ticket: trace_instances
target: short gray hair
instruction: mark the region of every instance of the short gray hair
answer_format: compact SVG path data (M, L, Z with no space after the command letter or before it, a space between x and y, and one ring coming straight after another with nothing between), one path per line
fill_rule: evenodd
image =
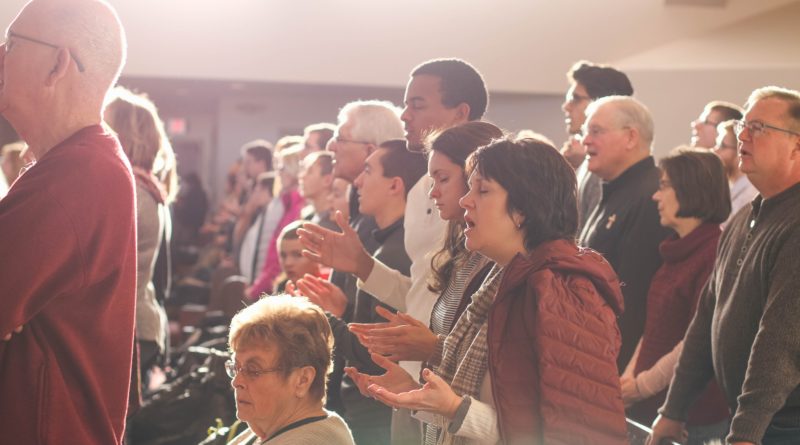
M615 119L620 127L628 127L636 129L640 136L642 147L651 152L654 139L654 124L652 116L647 107L635 98L628 96L608 96L596 100L588 105L586 111L587 116L591 115L603 106L608 104L613 107Z
M756 89L752 92L747 101L746 108L749 109L758 101L773 98L781 100L787 103L788 107L787 118L787 124L795 131L800 131L800 91L774 86L767 86Z
M388 140L397 139L404 139L404 129L400 116L401 110L390 102L386 101L372 100L368 101L355 101L347 104L340 110L337 123L341 126L348 119L352 124L351 137L356 140L371 143L377 146Z

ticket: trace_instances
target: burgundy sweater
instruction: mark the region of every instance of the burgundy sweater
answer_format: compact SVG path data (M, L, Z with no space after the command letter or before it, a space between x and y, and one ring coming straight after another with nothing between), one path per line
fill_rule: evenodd
M107 445L120 444L123 436L131 368L134 332L136 278L136 247L134 187L131 169L116 139L97 125L83 129L50 150L29 170L18 179L0 205L0 338L22 324L25 329L7 342L0 341L0 429L3 443Z
M647 315L641 347L634 371L635 375L652 367L662 357L667 354L682 340L695 313L700 294L713 268L717 246L721 231L718 224L704 223L682 239L675 234L662 241L659 247L663 263L654 276L649 289L647 304ZM723 394L716 381L712 381L697 400L687 419L688 425L706 425L719 422L729 417L729 411ZM657 395L636 404L628 410L628 414L648 426L657 415L657 409L663 404L666 394L666 389Z

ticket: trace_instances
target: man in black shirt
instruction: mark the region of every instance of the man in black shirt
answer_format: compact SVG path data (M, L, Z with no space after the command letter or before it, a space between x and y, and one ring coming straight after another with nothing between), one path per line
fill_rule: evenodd
M669 231L661 226L656 204L651 197L657 191L660 174L651 155L651 146L653 139L653 122L649 111L638 100L625 96L610 96L591 103L587 108L587 120L584 125L583 140L589 158L588 169L603 180L601 201L593 210L578 240L582 246L589 247L602 253L614 268L623 284L625 311L618 321L622 337L622 345L617 363L620 370L624 370L634 351L643 331L646 314L646 298L652 276L662 263L658 247Z

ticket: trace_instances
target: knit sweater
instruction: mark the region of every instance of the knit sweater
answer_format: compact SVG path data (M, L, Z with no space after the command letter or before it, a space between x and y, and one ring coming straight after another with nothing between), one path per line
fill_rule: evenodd
M98 124L81 130L51 149L15 182L8 195L0 202L0 306L0 338L22 324L25 329L6 342L0 341L0 429L3 433L2 443L108 445L122 443L133 352L136 287L136 237L134 187L130 165L117 140Z
M673 419L684 420L688 406L712 376L716 375L734 415L728 440L749 441L759 444L769 424L787 427L800 427L800 368L796 359L800 356L800 300L798 296L800 282L800 182L767 200L758 195L750 208L738 213L723 233L714 270L701 298L697 313L690 326L662 414Z
M249 445L253 444L264 445L354 445L352 436L345 422L335 413L328 412L328 417L322 420L314 421L285 431L265 441L260 441L253 431L249 428L232 440L228 445Z
M681 239L675 234L663 241L659 247L664 262L653 278L648 295L646 324L634 371L636 376L652 367L682 341L696 309L699 296L713 268L720 232L719 224L704 223ZM695 405L689 416L689 423L693 425L706 425L720 422L728 417L727 405L715 381L706 390ZM666 386L658 393L636 404L628 410L628 415L646 425L651 424L666 395Z

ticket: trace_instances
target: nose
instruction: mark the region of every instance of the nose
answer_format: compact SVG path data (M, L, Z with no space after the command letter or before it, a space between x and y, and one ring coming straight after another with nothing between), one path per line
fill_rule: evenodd
M241 373L237 373L235 377L231 380L231 386L235 389L240 389L244 388L243 377Z
M652 200L658 202L660 199L660 192L658 189L652 196Z
M401 114L400 119L405 123L407 123L411 121L411 117L409 107L405 106Z
M746 126L742 128L742 129L737 135L737 140L740 142L746 142L751 140L751 135L749 130ZM739 148L738 146L737 149Z
M567 100L565 100L562 105L561 108L563 111L568 113L570 112L572 107L571 105L571 101Z
M357 189L361 189L361 188L363 185L363 177L364 173L362 171L356 178L353 183L353 184Z
M472 192L470 189L464 196L459 199L459 206L464 209L467 209L473 207Z
M440 197L439 187L437 185L435 181L434 181L428 193L429 200L430 199L432 199Z

